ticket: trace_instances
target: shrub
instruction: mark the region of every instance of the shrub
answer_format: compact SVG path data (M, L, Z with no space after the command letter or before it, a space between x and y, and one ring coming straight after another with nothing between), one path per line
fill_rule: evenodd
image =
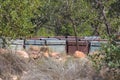
M103 50L105 54L104 62L108 65L106 66L109 66L111 68L116 68L120 67L120 45L118 45L115 43L108 43L108 44L103 46Z
M104 79L102 80L119 80L120 78L120 45L118 45L115 41L111 39L111 40L108 41L108 43L103 45L100 52L97 52L90 56L92 61L93 61L93 64L96 69L97 70L99 75Z

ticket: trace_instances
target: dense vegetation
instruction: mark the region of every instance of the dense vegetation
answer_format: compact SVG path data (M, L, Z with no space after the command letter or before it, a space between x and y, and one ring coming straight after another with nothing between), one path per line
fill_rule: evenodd
M120 27L120 9L119 11L120 5L120 1L118 0L103 0L105 1L99 0L54 0L24 0L20 1L16 0L0 0L0 34L1 36L18 37L29 36L33 35L38 36L45 36L64 35L75 35L75 31L78 36L86 36L93 35L108 36L111 34L117 34L120 30L119 25Z
M92 60L96 67L100 70L105 71L104 69L108 69L107 75L110 71L112 73L114 72L116 74L111 74L108 76L112 76L111 80L119 80L120 62L120 46L114 43L115 38L113 38L115 34L120 34L120 1L118 0L0 0L0 36L7 37L17 38L20 37L41 36L61 36L59 35L68 36L76 35L79 36L90 36L95 35L110 39L107 45L103 46L103 47L102 51L94 55L91 60ZM109 78L105 78L105 80L109 80ZM117 79L116 77L117 74Z

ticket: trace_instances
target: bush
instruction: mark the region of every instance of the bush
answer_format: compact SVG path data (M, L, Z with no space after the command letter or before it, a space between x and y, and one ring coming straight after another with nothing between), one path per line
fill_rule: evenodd
M98 73L98 75L100 75L103 79L104 80L119 80L120 78L120 45L116 44L116 42L112 40L111 40L109 41L108 42L108 43L103 45L103 47L102 47L100 52L97 52L92 55L90 55L91 59L93 62L93 64L96 69Z
M109 66L111 68L120 68L120 45L118 45L115 43L108 43L108 44L103 46L103 48L105 55L104 61L108 67Z

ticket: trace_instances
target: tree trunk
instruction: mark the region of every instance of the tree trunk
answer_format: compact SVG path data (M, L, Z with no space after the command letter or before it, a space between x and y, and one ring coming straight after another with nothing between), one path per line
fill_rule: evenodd
M110 28L111 28L110 24L107 19L104 9L104 6L102 10L102 14L104 21L104 25L105 23L107 33L110 38L111 35Z
M109 21L107 19L105 12L105 8L102 2L103 1L97 0L96 1L96 2L100 10L100 14L102 14L103 20L106 27L106 31L109 37L111 37L111 30L110 32L111 27Z
M73 19L70 18L70 19L72 23L73 28L75 36L76 44L76 50L79 50L78 39L77 35L77 31L76 26Z

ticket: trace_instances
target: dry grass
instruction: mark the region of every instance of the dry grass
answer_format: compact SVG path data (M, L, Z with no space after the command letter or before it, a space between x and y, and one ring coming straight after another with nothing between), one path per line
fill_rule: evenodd
M2 52L1 50L0 55L0 78L3 80L13 80L13 76L16 76L17 78L21 76L23 72L27 70L27 66L25 61L23 61L25 60L21 58L11 52L12 51L7 50L4 52L5 51Z
M112 68L106 67L102 67L99 74L100 74L100 75L103 79L104 80L120 80L120 69L118 68Z
M120 69L108 69L107 67L103 67L97 75L96 72L91 61L90 60L87 56L83 58L75 58L71 56L64 55L64 56L60 58L62 60L57 59L53 57L47 57L43 55L43 56L36 59L30 60L30 62L28 63L21 57L20 57L12 52L8 50L1 50L0 53L0 80L119 80L120 73ZM17 79L13 79L13 77L16 78L17 76ZM46 52L47 50L43 51Z
M65 63L54 60L56 59L50 58L42 58L35 61L35 63L30 63L30 65L32 64L33 66L33 64L35 65L30 68L33 68L29 70L27 74L25 74L22 78L22 80L93 80L94 70L90 61L86 58L76 59L72 57L68 57L70 58L65 60L67 61L63 62Z

